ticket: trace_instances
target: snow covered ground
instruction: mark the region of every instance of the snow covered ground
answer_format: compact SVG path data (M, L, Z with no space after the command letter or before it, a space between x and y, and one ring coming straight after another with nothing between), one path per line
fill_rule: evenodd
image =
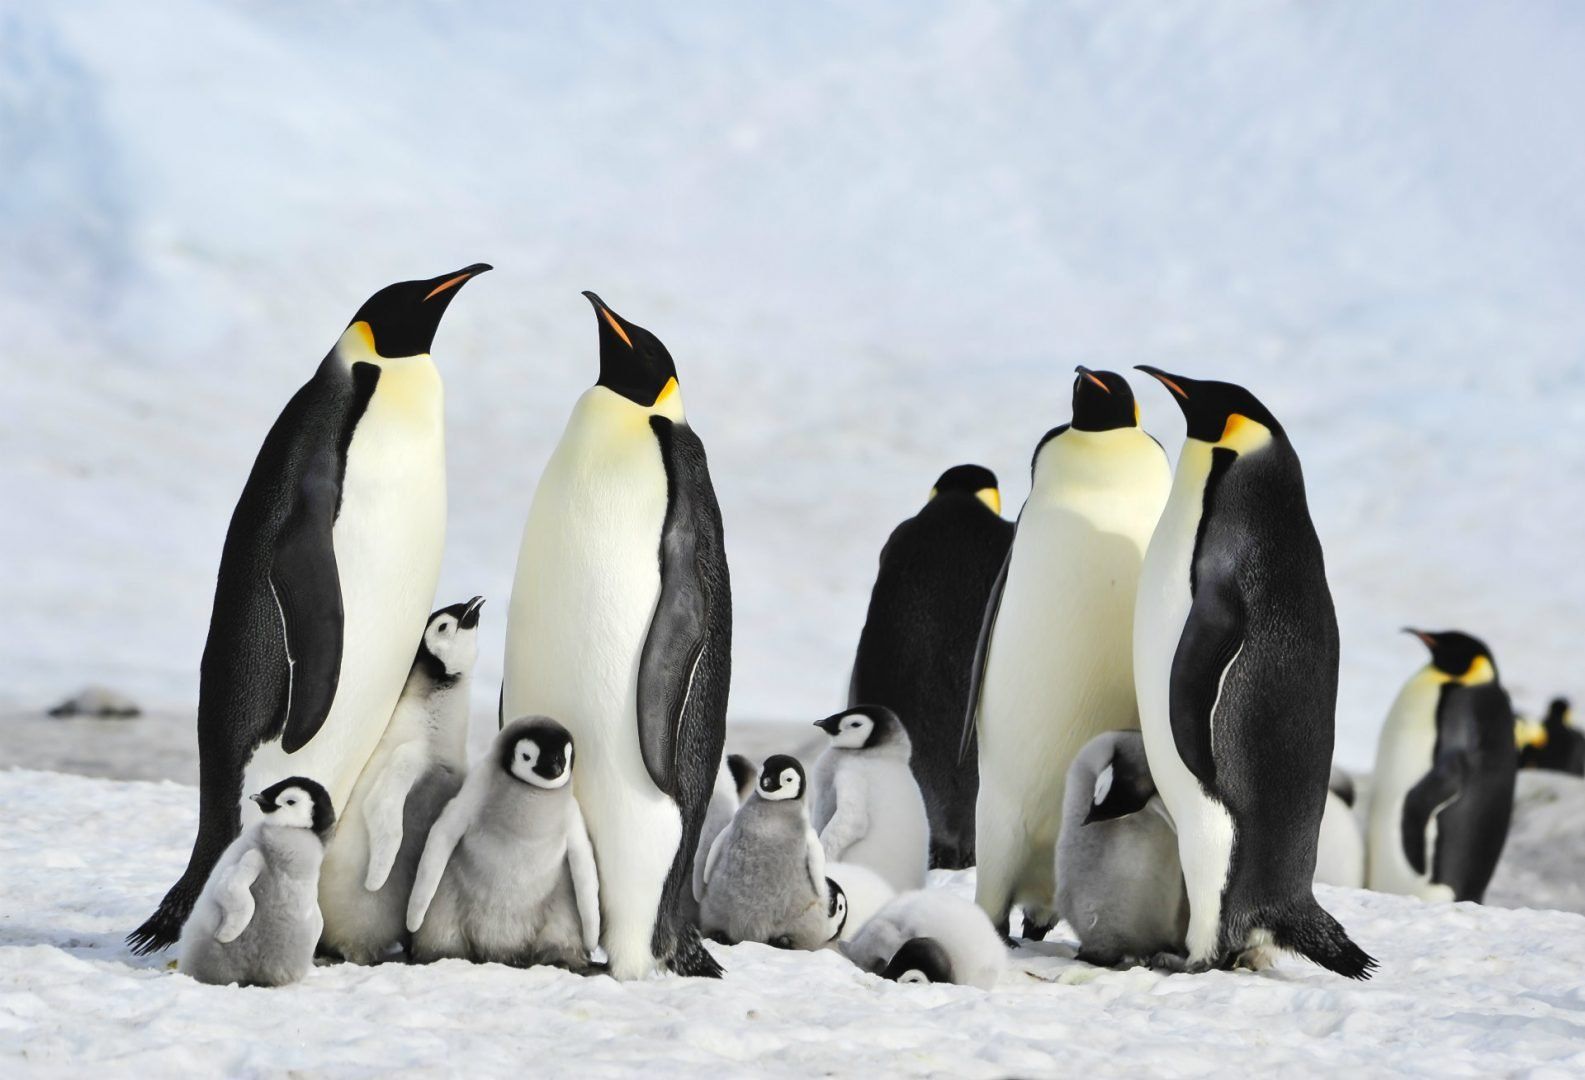
M1383 965L1374 981L1357 985L1295 960L1268 972L1165 976L1151 971L1101 972L1071 960L1071 944L1055 941L1018 953L1004 983L991 993L948 986L904 987L861 973L834 953L786 953L753 944L714 949L729 972L724 982L667 978L641 984L449 961L430 967L320 967L301 985L275 990L207 987L166 969L169 957L133 958L121 938L154 904L184 862L194 820L194 792L180 785L112 781L20 770L0 772L0 803L9 814L0 836L0 1059L21 1064L24 1075L401 1075L672 1076L718 1075L1193 1076L1228 1073L1566 1076L1585 1070L1585 994L1578 963L1585 950L1585 917L1561 912L1430 905L1398 897L1322 888L1320 898ZM972 872L938 876L936 886L972 893Z
M670 344L722 498L736 597L734 714L812 720L840 700L880 544L945 466L972 459L996 468L1016 509L1036 438L1065 417L1072 364L1160 366L1245 381L1284 419L1303 458L1343 628L1339 758L1365 768L1391 694L1423 657L1399 625L1460 626L1488 637L1523 704L1579 685L1585 642L1585 502L1577 497L1585 460L1585 148L1573 103L1585 98L1585 12L1566 2L1117 3L836 5L590 4L116 3L0 4L0 461L1 707L36 710L90 680L127 690L152 707L191 709L217 556L231 507L265 429L364 297L380 285L485 259L497 265L456 303L436 344L449 395L451 520L441 600L487 594L479 705L492 703L517 540L534 482L575 396L594 377L595 324L578 290L591 287ZM1174 448L1182 427L1165 394L1142 387L1146 425Z

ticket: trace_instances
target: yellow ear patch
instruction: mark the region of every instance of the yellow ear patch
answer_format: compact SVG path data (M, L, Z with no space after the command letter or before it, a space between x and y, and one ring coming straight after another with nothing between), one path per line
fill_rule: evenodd
M997 515L1001 515L1001 501L998 488L986 487L976 491L976 497ZM934 488L931 493L934 495Z
M1262 424L1242 414L1234 413L1227 418L1222 435L1216 445L1232 449L1239 453L1245 453L1260 449L1270 442L1272 432Z
M1517 749L1534 748L1538 749L1546 747L1548 740L1548 735L1543 724L1523 719L1518 719L1515 726L1515 740Z
M1474 685L1492 682L1495 678L1495 673L1490 661L1485 656L1478 656L1471 664L1468 670L1456 680L1466 685Z
M929 492L926 502L934 500L938 496L939 492L936 487L932 487Z
M1136 427L1140 425L1141 419L1141 411L1137 398L1134 403L1134 422Z
M674 375L667 382L663 387L653 403L652 408L659 405L667 399L678 392L678 382Z
M633 344L627 333L617 321L610 311L601 307L601 314L609 325L625 344L632 348ZM661 392L664 396L665 391Z
M349 328L371 353L377 352L372 329L368 322L361 320L356 322Z

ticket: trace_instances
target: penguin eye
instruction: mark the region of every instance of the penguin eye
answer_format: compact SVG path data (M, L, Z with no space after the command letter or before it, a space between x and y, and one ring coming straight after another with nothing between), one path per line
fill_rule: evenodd
M437 624L437 631L441 633L447 633L450 628L449 622L443 621Z

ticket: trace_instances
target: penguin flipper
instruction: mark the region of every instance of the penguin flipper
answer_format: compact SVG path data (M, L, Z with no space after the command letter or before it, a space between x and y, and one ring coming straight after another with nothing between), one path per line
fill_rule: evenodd
M598 947L601 929L598 876L596 862L584 819L575 799L569 800L567 850L567 858L581 930L583 946L591 952Z
M1208 793L1214 793L1216 773L1212 735L1214 714L1226 677L1242 649L1246 637L1242 605L1231 583L1209 580L1202 571L1173 660L1170 679L1169 716L1176 749L1182 761Z
M976 734L978 713L988 652L1006 583L1016 538L1016 530L989 595L970 671L970 682L965 716L957 763L961 766L967 757L969 748Z
M1416 873L1424 875L1429 871L1426 844L1427 833L1431 818L1448 803L1457 798L1462 788L1468 765L1465 756L1460 752L1444 751L1438 754L1431 771L1412 787L1405 798L1401 821L1403 851L1407 860Z
M281 746L288 753L295 753L315 737L328 713L337 691L342 656L344 611L332 535L341 493L337 454L326 448L311 457L299 484L296 500L277 539L269 580L279 610L288 664L288 701Z

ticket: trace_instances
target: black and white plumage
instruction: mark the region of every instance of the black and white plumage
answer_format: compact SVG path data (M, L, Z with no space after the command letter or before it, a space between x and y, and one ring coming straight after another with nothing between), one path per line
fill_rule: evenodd
M377 963L406 938L405 915L418 863L431 829L444 807L459 792L467 772L466 745L472 668L476 660L481 596L450 606L432 613L402 696L381 739L352 792L334 839L328 846L320 879L320 906L324 919L323 946L330 952L355 963Z
M332 832L335 818L329 795L319 783L304 777L290 777L253 796L263 815L228 846L205 884L180 937L178 970L204 983L277 986L299 981L311 970L322 923L316 897L325 840Z
M422 963L450 957L517 965L550 964L577 970L586 968L599 939L601 914L600 886L590 840L572 788L574 744L565 728L547 717L527 717L509 723L497 734L489 758L478 763L430 831L419 863L406 914L413 960Z
M172 944L215 861L254 813L242 795L294 774L323 783L337 807L342 807L396 705L434 599L444 543L446 508L443 388L429 351L441 316L464 282L490 268L478 263L451 274L382 288L361 307L309 381L293 396L267 434L234 511L220 560L209 632L202 659L197 720L200 782L199 825L188 867L154 912L128 939L138 953Z
M841 889L846 902L846 922L837 935L839 941L850 941L868 921L875 914L896 895L896 891L886 879L871 868L858 864L828 860L825 864L826 877Z
M1575 727L1568 698L1557 697L1551 701L1543 721L1534 727L1527 742L1519 751L1519 767L1557 771L1576 776L1585 776L1585 733Z
M1380 738L1372 792L1369 845L1369 884L1372 890L1410 894L1433 900L1480 901L1506 841L1515 785L1514 712L1490 652L1480 640L1456 631L1412 631L1431 651L1431 661L1406 683L1392 707Z
M883 547L851 678L849 705L876 702L889 706L900 717L912 743L911 765L928 809L932 866L955 869L974 864L974 811L978 788L977 743L972 743L960 762L959 743L969 690L970 673L985 607L1013 537L1014 525L1002 517L1000 493L994 472L976 465L959 465L942 473L919 512L896 527Z
M813 803L810 817L828 859L867 866L883 876L898 892L923 886L927 872L930 835L926 807L910 765L911 742L896 713L883 705L858 705L816 722L829 737L829 744L815 764L811 783Z
M706 861L699 898L700 926L705 934L726 943L757 941L788 948L817 949L828 942L840 931L832 925L835 896L825 870L826 859L807 815L805 771L795 758L787 755L773 755L764 762L757 787L713 844Z
M844 944L843 951L858 967L875 974L905 982L947 982L992 990L1007 966L1007 950L1002 937L979 906L940 889L924 889L900 893L868 920L852 940Z

